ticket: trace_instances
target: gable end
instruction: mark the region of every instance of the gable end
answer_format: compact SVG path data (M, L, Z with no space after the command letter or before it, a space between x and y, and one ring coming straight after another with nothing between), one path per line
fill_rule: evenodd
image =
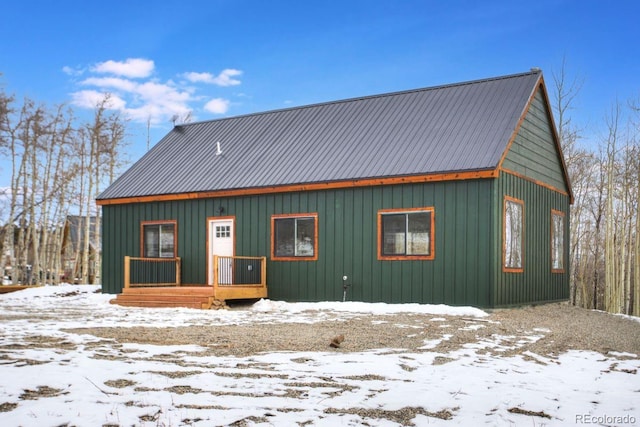
M567 173L556 131L543 83L541 82L534 94L524 114L523 120L505 154L501 166L501 170L523 178L528 179L553 190L571 196L571 191Z

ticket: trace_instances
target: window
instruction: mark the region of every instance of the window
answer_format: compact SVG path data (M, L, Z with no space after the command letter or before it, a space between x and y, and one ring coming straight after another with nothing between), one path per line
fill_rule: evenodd
M217 225L216 224L215 229L216 238L227 238L231 237L231 226L229 225Z
M318 228L317 214L301 214L272 216L272 259L277 260L317 260L318 254L317 248L318 232Z
M386 209L378 212L378 259L395 260L393 259L415 260L434 259L434 241L433 237L434 221L434 208L413 208L408 210Z
M142 251L143 257L154 258L174 258L176 255L176 232L177 226L175 221L167 221L165 222L147 222L142 224Z
M552 272L560 273L564 272L564 219L565 215L563 212L552 210L551 219L551 254Z
M508 197L505 197L504 205L503 238L504 242L503 251L504 258L503 267L503 271L514 272L523 272L523 253L524 231L524 202L520 200Z

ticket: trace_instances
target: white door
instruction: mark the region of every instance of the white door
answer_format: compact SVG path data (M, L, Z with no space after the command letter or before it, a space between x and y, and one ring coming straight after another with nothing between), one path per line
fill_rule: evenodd
M222 219L218 220L209 220L209 243L208 265L209 273L208 275L209 285L213 285L214 279L214 255L225 257L232 257L234 254L234 221L231 219ZM219 258L218 275L218 284L233 284L232 269L232 258Z

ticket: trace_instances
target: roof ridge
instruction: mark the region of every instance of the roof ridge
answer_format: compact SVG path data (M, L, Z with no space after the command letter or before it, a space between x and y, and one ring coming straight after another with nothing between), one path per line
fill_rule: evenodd
M541 70L537 68L532 68L531 71L500 76L472 80L426 87L403 90L342 99L308 104L292 107L247 113L235 116L223 117L176 125L174 128L197 125L232 119L236 119L284 112L337 104L353 102L384 97L402 95L412 93L450 88L495 81L521 77L529 75L541 74Z

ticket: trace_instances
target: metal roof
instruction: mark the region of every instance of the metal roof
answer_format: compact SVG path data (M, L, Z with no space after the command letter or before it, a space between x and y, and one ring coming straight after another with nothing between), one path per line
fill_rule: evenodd
M520 74L449 85L357 98L176 126L156 145L99 196L98 200L146 196L188 193L401 176L406 176L496 169L541 77L539 70ZM222 150L217 155L217 142Z

